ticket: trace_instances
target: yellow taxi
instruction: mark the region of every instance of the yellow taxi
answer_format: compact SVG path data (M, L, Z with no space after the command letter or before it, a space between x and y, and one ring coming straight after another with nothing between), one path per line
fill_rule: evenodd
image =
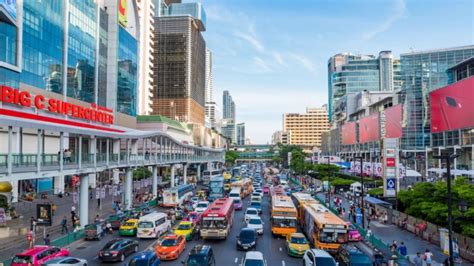
M130 219L128 220L120 226L119 231L119 235L122 236L136 236L137 232L138 219Z
M175 228L174 230L174 234L185 237L186 241L189 241L193 239L195 231L195 226L193 222L191 221L181 221Z
M241 180L241 176L237 175L235 176L234 177L235 181L237 181Z
M309 243L306 239L304 235L301 233L294 233L287 235L286 242L289 257L290 256L299 257L303 257L304 253L308 250L310 249Z

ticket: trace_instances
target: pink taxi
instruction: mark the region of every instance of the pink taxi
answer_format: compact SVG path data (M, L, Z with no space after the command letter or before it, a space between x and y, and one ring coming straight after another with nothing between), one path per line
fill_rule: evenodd
M67 256L71 255L70 254L69 250L51 246L37 245L18 254L14 257L12 261L11 266L40 266L47 261L53 258Z

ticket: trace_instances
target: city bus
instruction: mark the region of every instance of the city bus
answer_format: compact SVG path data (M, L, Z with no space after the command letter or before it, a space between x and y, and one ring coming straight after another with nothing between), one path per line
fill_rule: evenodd
M285 236L297 232L297 211L290 197L276 195L272 197L271 206L271 224L272 236L280 235Z
M242 199L249 195L253 192L253 189L252 180L248 178L244 178L244 179L231 183L231 189L237 187L241 189L241 197Z
M283 187L278 185L276 186L274 186L270 187L270 193L269 191L270 197L270 201L273 197L274 196L285 196L286 194L286 193Z
M202 239L226 239L230 235L230 231L232 226L234 211L233 204L233 200L230 198L220 198L214 200L207 209L201 216L200 234Z
M225 196L224 185L224 177L222 176L216 176L211 178L209 182L209 194L208 199L211 203L214 199L220 198L222 198Z
M215 169L211 170L207 170L203 171L202 178L202 180L204 185L208 185L211 178L214 177L222 175L222 171L220 170Z
M183 184L164 190L163 193L163 204L161 204L165 207L175 207L181 205L181 206L192 197L194 188L193 185L189 184Z
M303 224L302 228L311 243L318 249L322 249L332 253L337 252L341 245L348 242L348 225L340 217L329 211L326 207L319 203L311 203L303 205Z
M303 216L304 206L308 204L312 204L313 203L318 204L319 202L310 195L310 194L302 192L295 192L297 193L292 193L292 199L294 204L297 209L298 213L298 221L300 225L303 225Z

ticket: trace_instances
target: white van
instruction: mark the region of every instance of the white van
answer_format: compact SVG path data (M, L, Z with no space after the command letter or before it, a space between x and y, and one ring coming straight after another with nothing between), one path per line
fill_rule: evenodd
M170 220L167 219L167 214L160 212L153 212L142 217L138 219L137 233L137 238L157 238L163 234L164 234L170 230L171 226Z
M236 187L232 188L232 189L229 194L229 198L234 199L241 199L241 188L239 187Z
M285 186L289 185L287 184L289 183L285 180L280 180L280 185Z

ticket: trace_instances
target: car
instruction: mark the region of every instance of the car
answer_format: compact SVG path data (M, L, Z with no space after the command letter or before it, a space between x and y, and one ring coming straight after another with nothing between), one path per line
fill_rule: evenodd
M194 196L190 198L190 202L192 205L195 210L197 204L200 200L198 196Z
M286 236L286 245L288 253L289 256L302 257L305 253L306 251L310 249L309 243L306 239L304 235L301 233L293 233Z
M147 250L140 252L133 256L130 261L129 260L128 266L156 266L160 265L161 262L159 258L156 253L152 250Z
M258 196L255 196L253 194L250 200L251 202L256 201L261 203L262 201L262 197Z
M10 265L15 266L23 266L27 265L38 266L42 265L45 262L51 259L58 257L70 256L69 250L53 246L40 245L36 245L31 248L24 251L14 256Z
M138 219L130 219L128 220L120 226L119 231L119 235L122 236L136 236L137 233Z
M196 212L189 212L187 216L185 217L184 217L183 221L189 221L193 223L194 225L198 225L200 221L201 216L202 215Z
M227 192L229 192L231 189L232 188L230 183L226 183L225 185L224 183L224 190Z
M113 230L118 230L123 222L126 220L126 215L122 213L120 214L118 214L112 215L107 218L107 222L110 223Z
M214 253L211 246L209 245L195 245L190 251L185 261L182 261L182 264L186 266L214 266L216 265Z
M348 233L348 241L353 242L361 241L362 240L362 236L358 230L349 222L348 221L349 226Z
M72 257L66 256L68 257L58 257L51 259L50 259L40 265L44 266L87 266L88 264L87 260L79 258Z
M262 221L260 217L252 217L248 220L247 225L247 227L250 228L252 228L256 230L258 234L262 235L263 233L263 227L264 223Z
M191 241L193 238L195 234L195 225L193 222L189 221L182 221L175 227L174 232L174 234L185 237L186 241Z
M372 265L372 261L370 257L361 251L356 247L354 246L345 246L344 248L340 249L341 250L337 253L336 257L340 263L341 266L348 266L352 265L363 266L370 266Z
M185 248L186 241L184 237L173 234L171 234L163 237L154 248L156 253L160 259L161 260L174 260L176 259L184 252Z
M246 253L242 263L241 266L266 266L267 264L265 259L264 258L262 253L258 251L248 251Z
M104 223L98 222L96 223L94 223L85 225L84 230L85 240L101 240L101 239L105 234L105 227Z
M250 207L248 209L247 207L244 217L244 221L247 223L249 219L253 216L255 216L259 217L259 213L257 209Z
M234 210L242 210L243 206L242 202L240 198L234 198L233 200Z
M336 266L338 265L332 256L326 251L319 249L311 249L306 251L303 257L303 265L306 266L315 266L319 265L330 266Z
M246 250L256 249L257 243L258 235L256 230L252 228L242 228L238 236L237 237L237 242L236 244L237 250L241 250L248 251Z
M259 193L261 198L262 196L263 198L263 194L264 194L262 189L261 188L257 188L256 190L255 188L255 192Z
M264 189L262 189L264 194L268 194L270 190L270 187L268 185L264 185L263 188Z
M257 201L251 201L250 203L250 207L253 208L257 209L258 213L261 214L262 212L262 206L261 202Z
M118 238L110 241L99 251L98 256L100 260L104 262L107 261L118 261L123 262L126 257L138 251L138 242L130 239L122 239Z
M207 209L209 205L209 202L207 201L201 201L197 203L195 210L195 212L202 214Z

